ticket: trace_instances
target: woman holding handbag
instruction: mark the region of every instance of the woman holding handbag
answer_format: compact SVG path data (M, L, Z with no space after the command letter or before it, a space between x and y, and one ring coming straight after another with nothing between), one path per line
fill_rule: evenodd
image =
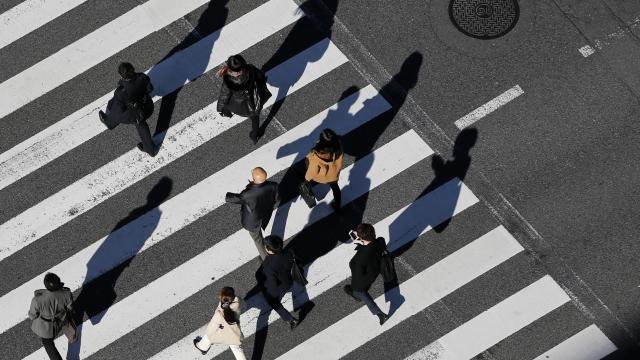
M306 157L307 167L305 175L305 182L300 186L301 194L310 208L314 204L308 200L309 194L313 196L311 188L314 183L328 184L331 188L334 198L330 205L337 211L341 208L341 191L338 185L339 176L343 163L343 146L340 138L333 130L326 128L320 134L319 139Z
M210 322L207 327L206 334L196 337L193 341L194 346L200 351L202 355L206 354L213 343L228 345L237 360L246 360L241 345L244 338L239 325L240 315L240 299L236 296L233 288L229 287L223 287L219 294L219 303Z

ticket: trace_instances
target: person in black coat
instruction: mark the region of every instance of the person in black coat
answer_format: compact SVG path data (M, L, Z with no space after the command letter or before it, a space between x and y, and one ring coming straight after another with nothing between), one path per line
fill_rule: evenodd
M381 325L388 319L388 315L382 312L368 292L369 289L380 273L380 267L384 246L376 239L375 230L371 224L359 224L356 229L357 238L355 240L358 244L356 248L356 253L349 262L349 266L351 270L351 284L344 287L344 291L358 301L364 302L373 315L377 316Z
M240 194L228 192L225 197L226 202L232 203L241 204L241 223L244 229L248 231L253 240L262 260L267 256L263 243L263 237L262 230L268 224L274 208L278 205L278 184L271 181L267 181L267 173L262 167L256 167L251 171L252 180Z
M234 114L244 117L249 117L252 123L252 130L250 136L255 145L261 135L260 131L259 116L262 109L263 105L271 95L266 86L266 77L264 73L253 65L247 63L241 55L234 55L229 57L225 64L216 74L223 79L217 104L217 110L221 116L230 117Z
M147 153L152 156L155 156L157 150L150 133L149 127L146 121L153 113L154 105L150 94L153 90L153 86L148 76L143 73L136 73L132 64L125 62L119 64L118 71L122 78L115 89L113 98L108 102L106 112L99 110L99 119L110 131L120 124L134 124L142 141L137 145L138 149Z
M293 279L291 275L291 269L293 266L293 255L288 252L283 252L283 239L275 235L271 235L264 238L264 243L267 255L256 275L258 282L262 287L262 293L268 303L279 315L283 320L289 323L292 330L299 324L299 320L293 317L289 311L284 308L281 302L282 298L291 287L293 283Z

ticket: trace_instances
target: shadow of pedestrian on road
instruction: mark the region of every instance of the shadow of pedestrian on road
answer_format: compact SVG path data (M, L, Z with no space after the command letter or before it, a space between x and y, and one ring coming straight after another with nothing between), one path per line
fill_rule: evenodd
M87 264L87 270L84 283L81 290L73 304L76 324L78 324L78 340L68 347L68 359L78 359L82 340L82 322L87 319L94 325L98 324L107 313L109 308L115 301L117 297L115 287L120 276L135 257L156 228L160 220L161 212L158 207L167 199L172 190L173 182L170 178L164 177L148 192L146 204L131 211L128 216L118 222L110 234L102 242ZM124 227L144 216L144 220L134 227ZM124 252L129 258L115 267L112 265L122 258Z

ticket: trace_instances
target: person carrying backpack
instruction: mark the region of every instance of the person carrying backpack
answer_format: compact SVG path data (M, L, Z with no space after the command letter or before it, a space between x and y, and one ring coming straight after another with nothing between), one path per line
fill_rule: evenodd
M241 310L240 300L235 294L233 287L223 287L219 294L219 303L214 312L214 314L207 327L206 332L203 336L199 336L193 339L193 343L196 348L203 356L207 353L211 345L215 343L228 345L237 360L247 360L240 345L244 339L239 323Z
M245 59L240 55L232 55L228 59L223 67L217 72L217 76L222 78L222 82L217 106L217 110L221 116L230 117L234 114L244 117L248 117L251 121L252 125L252 129L249 136L255 145L261 136L259 115L264 104L272 95L266 85L266 77L263 71L252 65L247 63Z
M142 141L136 145L138 149L152 156L156 155L158 148L154 143L150 133L149 127L146 121L152 114L154 109L154 104L150 95L153 89L150 79L145 73L136 73L133 65L127 62L119 63L118 70L121 77L115 90L113 98L108 102L106 112L99 110L99 119L109 130L113 130L118 124L135 124L138 133Z

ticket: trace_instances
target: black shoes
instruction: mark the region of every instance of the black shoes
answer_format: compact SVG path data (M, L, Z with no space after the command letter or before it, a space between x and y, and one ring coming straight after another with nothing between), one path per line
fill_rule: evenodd
M380 325L383 325L389 318L389 316L386 314L382 313L377 315L378 319L379 317L379 321Z
M142 142L140 142L137 144L137 148L141 151L146 153L152 157L155 157L157 154L159 150L159 146L154 145L153 152L154 153L147 153L144 149Z
M358 302L361 302L361 300L357 298L353 295L353 291L351 285L348 285L348 284L343 287L343 291L348 295Z
M101 109L98 114L99 116L100 121L106 126L108 130L112 130L114 128L109 126L108 125L106 122L106 115Z
M250 132L249 136L252 141L255 146L259 140L259 136L256 132L255 134L252 130L252 132Z
M202 338L199 336L197 336L197 337L193 339L193 344L196 349L201 352L202 355L206 355L206 354L208 351L201 350L197 345L197 344Z
M300 321L297 319L293 318L293 320L289 321L290 329L293 330L299 325Z

